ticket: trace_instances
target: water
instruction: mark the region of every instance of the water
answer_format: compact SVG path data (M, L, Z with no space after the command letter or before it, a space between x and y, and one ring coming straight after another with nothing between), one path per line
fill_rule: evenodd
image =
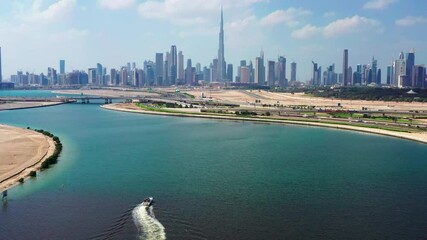
M60 239L308 239L319 238L334 239L376 239L380 238L403 239L419 239L427 236L427 187L427 147L423 144L381 136L330 129L199 119L154 116L115 112L102 109L96 104L67 104L53 107L0 112L0 123L48 130L59 136L65 145L59 164L9 191L9 201L0 212L0 239ZM152 208L146 209L140 205L146 196L154 196L156 202Z

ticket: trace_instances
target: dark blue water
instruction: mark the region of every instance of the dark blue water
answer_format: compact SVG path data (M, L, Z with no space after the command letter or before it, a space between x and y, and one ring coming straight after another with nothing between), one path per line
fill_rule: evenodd
M0 212L0 239L108 239L163 238L163 232L168 239L311 239L315 238L342 239L421 239L427 236L427 147L423 144L380 136L328 129L240 122L154 116L115 112L101 109L97 105L68 104L54 107L0 112L0 123L48 130L59 136L65 145L58 165L9 191L9 201ZM156 202L151 212L137 207L146 196L154 196Z

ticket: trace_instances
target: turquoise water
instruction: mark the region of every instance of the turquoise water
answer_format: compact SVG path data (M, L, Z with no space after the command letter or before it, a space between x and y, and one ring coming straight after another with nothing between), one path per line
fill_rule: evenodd
M419 143L375 135L319 128L198 119L154 116L115 112L101 109L95 104L67 104L53 107L0 112L0 123L48 130L59 136L64 144L64 150L57 165L10 191L8 204L3 206L0 212L0 239L29 239L35 236L39 239L206 239L311 239L315 238L338 239L419 239L427 236L427 160L427 146ZM150 210L138 206L146 196L154 196L156 202Z

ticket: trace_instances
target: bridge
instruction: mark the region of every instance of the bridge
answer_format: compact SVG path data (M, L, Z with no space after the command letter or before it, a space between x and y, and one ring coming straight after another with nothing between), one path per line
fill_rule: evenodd
M121 97L99 96L73 96L67 97L63 96L59 97L58 96L56 97L0 97L0 102L58 102L69 103L80 102L84 104L90 103L91 101L102 100L103 100L105 104L110 104L114 100L123 100L127 102L131 102L133 98L125 97Z

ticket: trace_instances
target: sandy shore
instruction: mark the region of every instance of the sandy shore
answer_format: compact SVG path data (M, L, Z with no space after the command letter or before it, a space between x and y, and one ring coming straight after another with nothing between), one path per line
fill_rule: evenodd
M253 104L256 100L260 100L262 104L282 104L286 106L293 105L302 105L315 106L324 108L335 107L340 104L344 110L361 110L363 106L369 110L399 111L418 110L420 111L427 110L427 103L417 102L396 102L356 100L349 100L315 97L309 96L302 93L297 93L293 94L289 93L281 93L269 92L262 90L223 90L193 89L186 92L197 97L201 96L202 92L206 96L210 97L214 100L224 101L225 100L237 103L243 106L249 103Z
M270 123L294 124L301 125L310 126L325 127L345 130L349 130L370 133L383 135L405 139L406 139L423 143L427 143L427 132L415 133L397 132L380 129L366 128L357 126L341 125L324 123L314 122L309 122L286 120L259 118L236 117L232 116L210 115L197 114L191 113L176 113L160 112L150 111L144 110L132 104L119 103L121 104L112 104L100 106L106 109L127 112L146 114L163 115L186 117L208 118L213 119L220 119L231 120L248 121Z
M30 172L39 169L43 160L52 155L55 149L55 144L52 139L40 133L30 130L3 125L0 124L0 191L10 188L17 184L19 179L27 177Z
M8 102L6 103L0 103L0 111L5 110L13 110L30 108L34 108L52 106L62 104L64 103L60 102Z

